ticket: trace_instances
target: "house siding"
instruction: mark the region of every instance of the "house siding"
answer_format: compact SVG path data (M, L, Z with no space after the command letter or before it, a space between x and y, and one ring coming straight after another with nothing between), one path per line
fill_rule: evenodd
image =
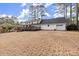
M55 24L42 24L41 26L41 30L54 30L55 28Z
M41 29L44 30L66 30L66 23L58 23L54 24L41 24Z
M53 24L40 24L36 25L38 24L34 25L35 26L40 27L42 31L43 30L66 30L66 23L55 23Z

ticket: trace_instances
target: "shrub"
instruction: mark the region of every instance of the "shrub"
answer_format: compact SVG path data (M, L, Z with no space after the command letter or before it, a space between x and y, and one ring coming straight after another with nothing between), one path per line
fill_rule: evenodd
M67 25L66 28L68 31L78 30L77 25L73 24L69 24L71 25Z
M10 23L5 23L1 25L2 29L2 32L8 32L12 31L15 26L16 25L8 24Z

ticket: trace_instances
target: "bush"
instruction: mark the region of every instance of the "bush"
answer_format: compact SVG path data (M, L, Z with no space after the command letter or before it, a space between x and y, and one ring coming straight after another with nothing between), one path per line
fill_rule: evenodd
M68 31L78 30L77 25L73 24L69 24L71 25L67 25L66 28Z
M2 32L8 32L12 31L15 26L16 25L8 24L10 23L5 23L1 25L2 29Z

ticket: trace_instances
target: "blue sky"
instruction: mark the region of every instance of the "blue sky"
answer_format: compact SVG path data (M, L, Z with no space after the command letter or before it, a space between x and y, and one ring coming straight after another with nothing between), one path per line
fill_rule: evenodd
M29 13L28 9L30 5L34 5L34 6L38 4L32 3L0 3L0 16L7 16L5 15L11 16L15 16L24 21L28 19L28 11ZM63 16L61 15L55 15L55 13L56 9L55 11L56 7L51 4L53 3L44 3L44 5L47 11L46 15L48 15L43 18L53 18L57 16Z
M22 10L22 9L20 5L22 4L14 3L0 3L0 14L4 14L9 15L18 16L19 15L21 10Z

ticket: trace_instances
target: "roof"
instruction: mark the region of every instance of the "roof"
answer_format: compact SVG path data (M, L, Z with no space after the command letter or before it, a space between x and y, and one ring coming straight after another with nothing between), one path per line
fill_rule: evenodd
M51 19L43 19L40 24L47 24L58 23L66 23L67 21L68 20L63 17L59 18L57 18Z

